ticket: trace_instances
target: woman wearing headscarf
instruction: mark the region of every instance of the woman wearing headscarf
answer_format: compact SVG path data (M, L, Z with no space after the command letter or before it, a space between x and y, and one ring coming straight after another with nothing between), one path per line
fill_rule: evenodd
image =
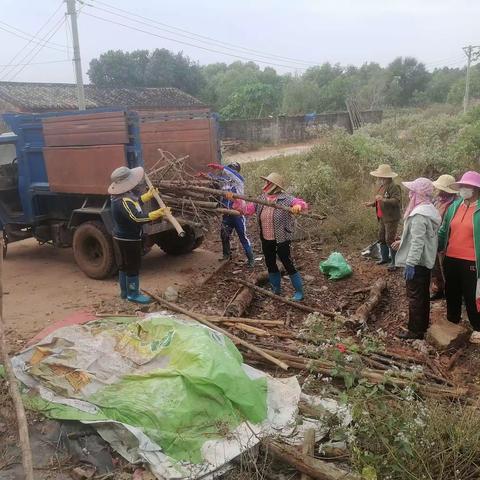
M404 214L404 227L401 240L393 244L391 248L398 249L396 256L396 265L405 268L404 275L406 282L406 290L409 303L408 331L397 336L403 339L422 339L429 325L430 307L430 287L431 271L434 266L437 253L438 239L438 231L442 218L433 204L433 183L429 179L419 178L411 182L401 182L409 191L409 203Z
M294 215L309 208L306 202L285 192L285 183L283 177L277 173L271 173L266 177L261 177L265 182L260 199L275 203L282 206L290 208L290 212L259 204L247 203L245 212L248 216L256 212L258 221L263 254L269 275L269 279L273 292L277 294L281 294L281 275L276 261L277 255L289 276L295 291L293 299L297 301L303 300L304 294L302 279L292 260L290 247L295 235L295 222Z
M169 211L168 207L159 209L146 213L142 210L143 204L151 200L155 194L153 188L142 194L139 185L144 181L144 171L143 167L130 168L123 166L114 170L111 175L111 184L107 190L111 197L111 208L113 224L113 233L115 249L119 271L119 281L121 298L137 303L146 304L151 302L151 298L140 293L139 286L139 275L142 253L142 242L143 224L160 219Z
M433 182L436 192L434 203L443 221L446 212L451 204L457 197L458 192L450 187L455 182L455 178L451 175L445 174L440 176L437 180ZM444 275L442 267L443 261L440 254L437 256L434 268L432 272L431 297L430 297L432 301L444 298L445 294Z
M445 294L447 305L447 318L450 322L459 323L461 319L462 307L462 302L465 303L468 318L472 327L476 331L480 331L480 277L479 273L480 257L480 202L479 198L480 186L480 174L474 171L467 171L460 180L450 186L459 192L460 198L452 203L446 213L439 235L439 251L444 253Z
M369 174L377 179L377 188L374 201L365 203L365 206L371 207L375 207L376 214L379 226L378 235L378 240L380 247L381 258L378 264L380 265L390 263L390 269L395 269L395 251L390 247L396 238L399 222L401 218L401 188L392 180L398 176L388 164L382 164L375 170Z

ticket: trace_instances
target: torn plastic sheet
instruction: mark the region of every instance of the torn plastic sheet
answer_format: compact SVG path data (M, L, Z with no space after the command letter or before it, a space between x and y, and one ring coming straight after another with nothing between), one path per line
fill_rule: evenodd
M272 435L288 436L291 441L301 442L303 428L312 427L312 421L297 425L298 405L301 393L296 377L275 379L243 363L241 355L229 339L201 325L163 314L153 314L142 320L115 318L61 328L15 357L13 363L16 376L37 395L27 395L27 404L53 418L75 420L92 425L110 445L131 463L145 462L159 479L179 479L212 478L226 470L230 461L257 444L262 438ZM319 436L326 432L321 422L313 422Z

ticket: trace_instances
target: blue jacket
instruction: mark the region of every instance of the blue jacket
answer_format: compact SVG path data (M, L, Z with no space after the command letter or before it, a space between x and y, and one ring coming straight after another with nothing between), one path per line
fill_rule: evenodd
M243 195L244 193L244 185L245 181L243 176L236 171L225 166L222 171L222 175L214 175L210 174L209 177L214 180L220 184L220 188L225 191L229 191ZM226 208L232 208L233 204L233 200L227 200L226 198L222 198L221 203Z
M143 204L140 198L139 198L130 191L122 195L111 195L111 207L113 222L113 234L114 238L126 240L138 240L142 238L142 225L151 221L148 216L143 212L142 207Z

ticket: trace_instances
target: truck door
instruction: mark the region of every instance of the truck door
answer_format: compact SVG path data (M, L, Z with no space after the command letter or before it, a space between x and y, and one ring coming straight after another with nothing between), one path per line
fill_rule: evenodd
M18 168L16 156L16 146L15 141L9 141L8 134L0 135L0 219L3 224L8 224L17 217L21 217L23 213L18 187ZM14 140L17 136L11 135L12 139Z

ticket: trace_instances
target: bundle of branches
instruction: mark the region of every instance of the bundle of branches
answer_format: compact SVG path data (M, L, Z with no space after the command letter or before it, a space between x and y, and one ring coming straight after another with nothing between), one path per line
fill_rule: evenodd
M176 214L191 218L207 230L213 218L218 215L225 215L240 216L239 211L232 209L227 209L222 202L227 192L222 189L222 181L211 178L205 178L197 176L188 164L188 156L177 158L169 152L159 150L160 157L148 174L152 182L159 190L164 202L174 210ZM233 198L289 211L289 208L267 201L234 193ZM312 213L302 212L298 216L316 221L325 219L324 216Z

